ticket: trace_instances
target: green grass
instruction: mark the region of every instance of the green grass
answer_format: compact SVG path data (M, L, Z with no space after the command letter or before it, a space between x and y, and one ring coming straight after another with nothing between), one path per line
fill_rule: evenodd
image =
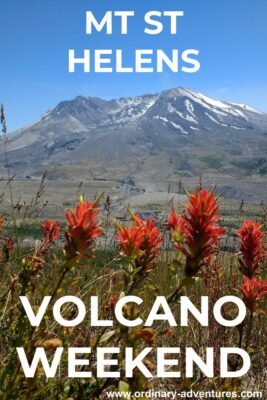
M42 233L41 231L40 224L34 223L30 223L28 224L24 224L15 228L16 227L11 226L7 226L5 227L5 231L8 236L18 235L21 239L22 238L30 237L34 239L38 239L41 238Z
M201 161L205 163L207 167L211 169L215 169L217 170L221 168L223 164L221 160L221 159L215 157L210 155L206 156L204 156L199 159Z
M266 175L267 173L267 163L266 159L257 159L259 160L254 160L236 161L232 161L232 165L242 169L247 175L251 175L255 173L257 173L261 175Z

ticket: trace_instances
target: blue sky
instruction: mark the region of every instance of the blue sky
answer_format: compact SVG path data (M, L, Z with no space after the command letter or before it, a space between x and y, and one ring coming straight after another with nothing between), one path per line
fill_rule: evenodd
M97 0L1 0L0 11L0 100L5 105L9 130L25 126L62 100L70 99L78 95L112 98L156 92L173 87L184 86L219 99L250 104L267 112L267 0ZM167 52L174 48L182 50L193 48L200 50L201 70L195 74L173 73L169 71L159 74L86 74L82 72L68 74L68 51L72 48L80 52L84 49L105 48L111 49L122 48L129 59L136 48L161 48ZM113 35L108 36L101 32L90 36L85 34L85 14L86 10L92 10L96 16L100 17L108 10L134 10L136 14L134 24L129 24L129 34L125 36L118 35L118 25ZM165 29L159 36L148 36L143 33L143 14L150 10L183 10L185 14L180 23L177 36L170 36Z

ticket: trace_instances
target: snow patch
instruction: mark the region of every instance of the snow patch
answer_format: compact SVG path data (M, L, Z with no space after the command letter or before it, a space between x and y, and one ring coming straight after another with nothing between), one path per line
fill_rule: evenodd
M245 130L245 128L234 126L231 125L230 127L237 130Z
M172 121L171 121L164 117L157 115L152 118L157 119L163 121L164 123L168 123L172 125L175 129L179 130L181 133L188 134L188 132L184 130L181 126L177 124Z
M171 125L182 133L187 135L188 133L188 132L184 130L181 126L171 121L170 120Z
M173 105L169 102L168 101L167 108L168 112L172 113L175 112L176 112L176 108L172 106Z
M136 119L142 116L154 105L156 100L158 96L156 96L149 100L145 101L142 97L132 98L120 99L116 101L118 108L117 108L109 113L109 116L116 118L114 122L118 122L118 123L126 121L130 119Z
M210 98L198 92L193 92L186 89L181 89L181 94L187 97L209 110L220 115L225 116L229 115L229 114L236 117L236 116L240 117L241 116L246 119L247 119L245 115L239 110L235 108L233 103L228 103ZM241 105L235 105L249 111L255 110L251 107L247 106L245 107Z
M155 119L158 119L163 121L167 123L168 122L170 121L166 118L158 115L157 115L152 117Z
M263 115L264 113L260 111L255 108L245 104L231 103L229 103L235 106L237 106L247 111L253 112L259 114Z
M240 115L242 117L247 121L248 121L248 119L242 111L238 110L236 110L236 113Z
M186 99L184 103L189 113L190 113L194 116L195 116L194 113L194 107L192 103L187 99Z
M178 111L175 112L179 115L180 119L181 118L188 121L192 122L196 124L198 124L198 121L191 115L186 114L185 116L183 115L184 114Z
M205 115L213 122L217 124L221 125L221 123L217 121L214 117L206 112L205 111Z
M217 109L211 109L213 110L209 110L216 114L220 116L226 117L225 116L227 117L229 115L227 113L220 111Z

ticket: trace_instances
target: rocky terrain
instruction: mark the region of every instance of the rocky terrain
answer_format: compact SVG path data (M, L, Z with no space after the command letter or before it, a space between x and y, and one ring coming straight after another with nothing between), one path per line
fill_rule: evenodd
M267 168L266 154L267 146L267 115L249 106L214 100L202 94L183 88L176 88L157 94L151 94L137 97L111 100L80 96L70 101L63 101L33 124L8 135L8 157L11 171L19 179L34 179L40 177L44 171L48 170L48 180L70 179L102 181L109 180L118 180L125 190L125 184L129 193L137 187L141 190L167 190L168 185L177 183L181 180L193 184L200 176L210 185L217 184L227 197L251 199L264 199ZM5 158L1 153L1 175L5 174Z

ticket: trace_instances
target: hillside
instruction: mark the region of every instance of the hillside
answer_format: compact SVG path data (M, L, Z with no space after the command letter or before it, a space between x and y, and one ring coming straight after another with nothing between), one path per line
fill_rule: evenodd
M250 189L249 182L265 182L267 167L266 157L267 141L267 115L247 105L230 103L212 99L202 94L183 88L176 88L157 94L153 94L136 97L111 100L80 96L70 101L63 101L32 124L9 135L8 156L12 172L21 178L27 176L34 178L41 175L44 170L48 170L49 179L123 179L128 181L132 178L142 185L150 183L154 185L169 181L177 181L182 177L194 178L200 176L207 177L211 183L217 181L222 187L226 185L228 191L234 190L229 182L240 181L244 182L240 197L245 196ZM261 198L262 188L258 190Z

